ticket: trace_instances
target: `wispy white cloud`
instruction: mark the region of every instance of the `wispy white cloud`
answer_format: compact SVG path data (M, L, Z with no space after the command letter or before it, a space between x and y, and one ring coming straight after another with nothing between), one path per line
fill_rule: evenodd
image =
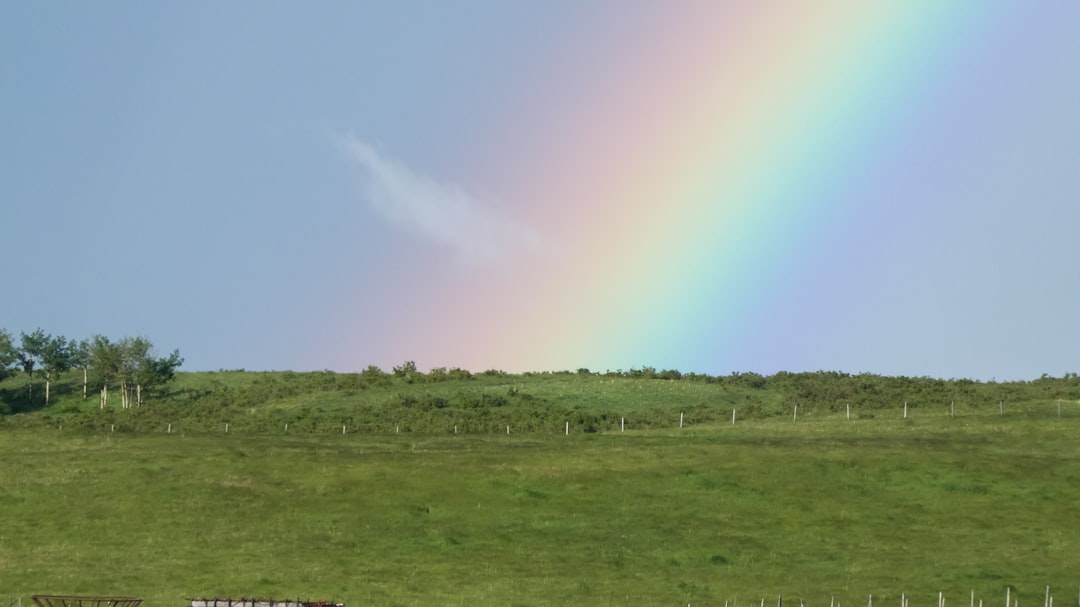
M519 255L538 252L541 247L541 239L534 230L508 216L498 208L471 195L455 184L440 182L418 173L387 157L373 146L353 136L340 138L341 146L358 169L363 196L372 211L389 223L438 245L452 249L465 263L485 265L502 263Z

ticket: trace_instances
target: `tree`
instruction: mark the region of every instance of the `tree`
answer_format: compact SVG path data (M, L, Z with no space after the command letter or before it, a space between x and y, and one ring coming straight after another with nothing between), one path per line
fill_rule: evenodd
M12 341L11 335L4 329L0 329L0 379L5 378L11 369L11 365L18 360L18 353Z
M85 339L76 343L73 339L70 343L71 365L74 368L81 369L83 373L83 387L82 392L84 401L87 397L88 371L91 365L92 360L91 341Z
M49 337L39 328L30 334L21 333L21 346L18 352L18 361L20 366L27 375L28 379L28 400L32 403L33 372L35 367L40 361L49 339Z
M48 407L50 396L50 387L52 380L70 369L72 365L72 343L62 336L55 336L47 339L41 351L41 365L45 375L46 384L45 399L45 406Z
M124 338L114 343L103 335L96 335L84 346L88 354L87 362L101 382L101 394L100 409L107 407L109 383L119 382L123 409L142 405L144 390L167 382L173 379L176 371L183 363L178 350L174 350L169 356L156 359L153 355L153 344L144 337Z
M150 341L141 337L123 338L117 343L118 355L118 378L120 382L122 404L122 408L130 408L134 405L131 393L132 387L139 385L135 378L138 369L149 356L152 346Z
M174 350L168 357L157 358L147 355L140 360L134 375L134 380L136 384L136 406L140 406L143 402L143 391L165 383L174 379L176 370L184 363L178 350Z
M101 382L100 409L104 409L107 404L109 383L116 379L120 371L120 350L117 344L112 343L108 338L102 335L94 335L90 341L90 364Z

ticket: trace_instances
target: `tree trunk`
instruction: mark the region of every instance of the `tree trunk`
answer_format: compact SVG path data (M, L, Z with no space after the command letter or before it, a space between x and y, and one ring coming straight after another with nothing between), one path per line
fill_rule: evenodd
M87 384L88 368L83 366L84 377L83 384L83 400L87 399Z
M141 382L136 385L136 406L141 407L142 402L141 391Z
M48 407L50 398L50 385L51 381L50 374L46 374L45 398L45 407Z
M103 383L101 391L100 402L100 409L102 410L106 407L107 403L107 384Z

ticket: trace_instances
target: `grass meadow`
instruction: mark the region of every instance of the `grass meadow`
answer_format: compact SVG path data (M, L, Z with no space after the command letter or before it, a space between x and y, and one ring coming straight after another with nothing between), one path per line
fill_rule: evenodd
M913 607L935 606L939 590L952 605L968 605L972 591L989 606L1004 604L1006 588L1021 607L1039 605L1049 584L1059 607L1074 603L1080 579L1080 421L1078 417L921 414L847 418L836 412L792 420L791 416L650 430L455 435L446 433L266 434L236 432L112 433L98 428L0 427L0 601L38 593L138 595L150 606L183 606L186 598L215 596L335 599L351 607L366 605L746 605L804 600L807 607L841 604L899 605L904 592Z

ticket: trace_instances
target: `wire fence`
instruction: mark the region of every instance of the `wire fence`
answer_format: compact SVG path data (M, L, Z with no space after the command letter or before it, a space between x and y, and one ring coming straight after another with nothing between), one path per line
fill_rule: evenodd
M346 435L365 434L380 435L410 433L437 435L541 434L545 435L680 430L694 428L719 428L744 424L807 423L821 424L896 421L900 422L999 419L1005 422L1024 420L1080 420L1080 401L1063 400L1012 404L1002 401L993 404L921 403L906 401L890 408L853 406L849 404L791 405L787 413L764 415L755 406L730 408L699 406L676 413L672 410L667 412L667 421L655 413L645 418L619 415L606 412L598 414L580 413L573 417L554 419L539 408L535 418L520 414L517 419L499 419L495 416L456 419L449 410L440 418L426 417L419 419L366 419L348 418L342 421L293 419L273 426L263 420L253 425L244 421L198 420L183 419L156 423L123 421L92 426L90 430L112 433L216 434L301 435ZM62 430L66 427L61 421L54 428Z
M967 596L959 598L947 597L941 590L936 593L936 607L962 607L965 603L970 607L996 607L1004 603L1003 607L1021 607L1019 593L1014 592L1014 586L1006 586L1003 595L989 599L977 594L973 588ZM736 599L723 601L723 607L773 607L792 607L797 603L799 607L823 607L825 603L823 598L810 602L803 597L794 600L786 599L781 595L776 595L775 603L770 599L764 598L740 601ZM899 596L876 596L871 593L866 594L865 603L866 607L884 606L911 607L911 594L902 591ZM862 607L862 599L846 602L834 595L829 597L829 607L842 607L846 605L853 607ZM1034 601L1042 600L1044 607L1055 607L1055 597L1050 586L1046 586L1043 594ZM916 603L917 607L930 607L934 598L931 593L917 593L921 598L930 598L926 603ZM1058 607L1067 607L1072 604L1072 596L1063 601L1058 602ZM717 603L696 603L692 600L687 603L688 607L699 605L713 605ZM1076 604L1080 606L1080 585L1077 585ZM1025 601L1027 607L1038 603Z

